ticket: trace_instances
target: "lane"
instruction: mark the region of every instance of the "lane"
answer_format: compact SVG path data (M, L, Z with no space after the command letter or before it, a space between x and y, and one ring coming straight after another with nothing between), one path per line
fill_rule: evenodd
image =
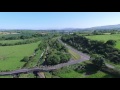
M80 60L85 61L85 60L89 60L90 58L90 56L84 53L82 53L82 52L77 50L63 42L59 39L58 38L59 42L60 42L66 47L69 49L70 49L75 52L79 54L81 58Z

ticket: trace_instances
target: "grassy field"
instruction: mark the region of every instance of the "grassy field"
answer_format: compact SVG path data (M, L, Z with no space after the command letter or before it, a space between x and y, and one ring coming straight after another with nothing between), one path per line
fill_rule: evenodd
M101 71L98 71L97 73L89 75L90 76L86 76L86 78L110 78L114 77L110 75Z
M108 40L116 40L117 41L116 44L115 48L116 48L120 49L120 34L114 34L110 35L99 35L87 36L85 37L93 40L103 41L106 42Z
M7 76L0 76L0 78L13 78L13 76L11 75Z
M85 75L84 71L83 73L79 73L73 70L72 71L68 73L64 73L58 74L59 77L64 78L112 78L112 76L100 71L97 72L97 73L86 76L88 75Z
M66 73L61 73L57 75L61 78L84 78L85 77L84 74L76 72L77 71L71 70L70 72Z
M69 49L68 52L72 55L72 59L77 60L81 59L80 58L80 55L73 51Z
M19 78L35 78L35 77L33 73L28 73L30 74L20 74Z
M3 70L13 70L21 68L22 65L23 67L24 62L20 62L21 58L22 60L24 56L29 56L33 54L34 53L34 49L37 48L37 47L40 42L35 43L27 44L23 45L9 46L3 46L5 47L1 46L0 47L0 71Z
M115 47L116 48L120 49L120 41L117 41Z
M86 37L93 40L97 40L107 42L105 41L112 39L110 40L115 40L120 41L120 34L113 34L111 35L99 35L87 36Z

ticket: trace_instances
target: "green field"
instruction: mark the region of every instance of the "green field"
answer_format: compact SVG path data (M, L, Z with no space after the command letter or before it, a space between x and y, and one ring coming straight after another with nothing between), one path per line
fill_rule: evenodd
M85 37L93 40L103 41L106 42L108 40L116 40L117 41L116 44L115 48L116 48L120 49L120 34L114 34L110 35L99 35L87 36Z
M30 74L20 74L19 78L35 78L35 77L33 73L28 73Z
M13 78L13 76L11 75L7 76L0 76L0 78Z
M36 43L27 44L23 45L9 46L0 46L0 71L3 70L15 70L21 68L23 66L24 62L20 62L21 58L22 60L24 56L29 56L33 54L34 53L34 49L37 48L37 47L40 42L40 41Z
M120 41L120 34L114 34L110 35L99 35L87 36L85 37L93 40L97 40L106 42L108 40L115 40Z
M97 73L89 75L85 75L85 73L79 73L75 71L72 70L72 71L68 73L64 73L58 74L59 77L64 78L112 78L112 76L103 72L99 71Z
M57 75L61 78L84 78L85 77L84 74L76 72L77 71L71 70L70 72L66 73L61 73Z
M114 77L110 75L101 71L98 71L97 73L89 75L90 76L86 76L86 78L110 78Z
M115 47L116 48L120 49L120 41L117 41Z

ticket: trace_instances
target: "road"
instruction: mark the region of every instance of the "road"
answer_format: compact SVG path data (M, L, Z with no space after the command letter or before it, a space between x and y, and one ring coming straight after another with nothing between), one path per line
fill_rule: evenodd
M79 51L78 51L70 46L68 46L68 45L64 43L59 39L60 42L68 48L75 52L79 54L81 58L78 60L71 60L66 63L62 63L57 65L51 66L45 66L37 67L29 69L22 69L8 72L0 72L0 75L12 75L24 73L31 73L35 71L39 72L43 72L55 70L61 68L65 66L67 66L79 63L83 61L89 60L90 58L90 56Z
M77 50L63 42L59 39L58 38L59 42L60 42L64 45L69 49L70 49L75 52L79 54L81 58L80 60L77 61L83 61L91 59L90 58L90 56L86 54L82 53L82 52Z

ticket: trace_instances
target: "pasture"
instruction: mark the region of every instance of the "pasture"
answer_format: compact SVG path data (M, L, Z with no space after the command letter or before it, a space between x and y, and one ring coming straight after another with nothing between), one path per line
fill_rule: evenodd
M116 48L120 49L120 34L114 34L110 35L109 34L105 35L97 35L89 36L85 36L85 37L90 39L93 40L103 41L106 42L108 40L116 40L117 41L115 47Z
M21 58L22 60L24 56L29 56L33 54L35 49L36 49L38 45L40 42L40 41L36 43L34 43L21 45L9 46L0 46L0 71L13 70L19 69L23 66L25 62L20 62Z
M120 34L116 34L108 35L110 34L106 35L108 34L104 35L97 35L89 36L85 36L85 37L93 40L97 40L106 42L108 40L115 40L120 41Z

